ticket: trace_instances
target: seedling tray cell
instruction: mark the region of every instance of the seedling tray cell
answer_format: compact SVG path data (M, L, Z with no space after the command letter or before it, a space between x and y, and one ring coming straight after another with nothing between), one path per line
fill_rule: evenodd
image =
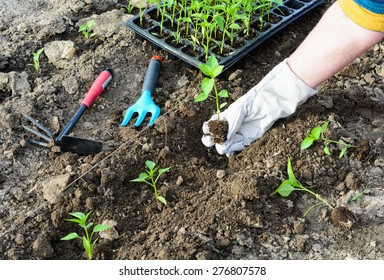
M276 7L271 10L269 14L264 15L264 22L261 29L259 25L260 21L260 15L251 20L251 29L254 35L248 36L244 36L244 30L240 30L235 34L235 38L232 43L226 42L225 51L219 52L219 41L212 40L212 47L209 48L208 56L214 54L224 69L228 69L232 65L275 34L288 25L324 2L323 0L284 0L282 6ZM164 21L160 35L160 20L156 19L157 7L151 7L144 12L141 17L137 14L126 22L126 26L132 29L135 33L137 38L149 41L156 49L163 49L168 53L171 58L179 58L184 61L187 65L198 68L198 65L206 61L206 53L203 47L198 45L194 47L191 39L182 36L177 46L172 42L174 30L173 30L169 19Z

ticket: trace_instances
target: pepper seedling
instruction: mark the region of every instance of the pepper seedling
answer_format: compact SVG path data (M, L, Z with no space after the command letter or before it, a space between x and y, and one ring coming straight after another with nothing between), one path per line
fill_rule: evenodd
M167 203L166 199L162 196L159 195L157 191L157 182L160 176L171 169L171 167L163 168L161 168L157 167L155 163L151 161L147 160L145 163L147 167L147 171L146 169L145 172L139 174L139 177L129 181L134 182L141 182L145 183L149 185L154 189L155 199L166 205Z
M72 216L76 218L66 219L64 220L78 224L84 231L86 235L80 236L75 232L73 232L64 237L60 239L66 241L78 238L82 240L83 246L88 256L88 260L92 260L93 256L93 250L95 245L99 238L93 239L94 234L105 230L109 228L109 226L100 224L95 225L91 222L87 224L87 220L90 215L92 211L85 214L81 212L76 212L68 213ZM89 231L92 226L93 226L92 232Z
M194 102L201 102L206 100L211 95L212 89L213 91L216 107L216 113L219 121L220 120L219 116L221 109L227 105L227 101L220 104L220 98L229 98L228 91L224 89L218 91L216 86L215 79L218 75L220 75L223 70L224 66L220 65L217 60L214 54L208 58L205 64L199 64L199 68L203 74L207 76L202 80L201 85L202 92L195 98Z
M45 48L41 48L36 51L37 52L32 53L33 61L33 65L36 71L39 71L40 67L40 55L43 53L44 49Z
M355 147L355 146L346 143L342 141L338 141L330 139L324 137L324 134L328 127L330 121L326 121L323 125L314 127L311 131L309 135L303 140L302 141L300 145L300 149L303 150L309 148L316 141L324 141L324 146L323 150L325 154L330 155L331 155L329 148L329 144L333 143L342 146L342 148L339 154L339 158L343 157L346 152L348 148Z
M87 39L92 37L96 35L97 34L92 31L92 27L94 23L94 20L89 20L84 24L79 26L78 32L81 32Z
M281 184L272 194L274 194L278 193L280 195L284 197L288 197L293 191L304 191L309 193L314 196L319 202L313 205L307 209L303 215L304 216L305 216L314 208L319 205L324 204L333 210L335 208L326 201L322 196L310 190L301 184L295 177L293 171L291 162L290 157L288 157L287 170L288 175L288 179L284 180Z

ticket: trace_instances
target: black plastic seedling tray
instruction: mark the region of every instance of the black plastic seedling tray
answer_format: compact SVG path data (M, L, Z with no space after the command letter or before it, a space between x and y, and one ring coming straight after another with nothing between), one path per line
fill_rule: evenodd
M236 36L236 41L242 42L237 46L234 44L227 46L228 52L224 53L219 53L217 44L212 47L209 51L209 55L214 54L222 66L226 69L239 60L276 33L297 19L311 10L324 2L323 0L284 0L283 5L272 9L269 16L265 15L263 29L257 28L253 30L256 34L246 39L242 34L244 33L242 29ZM137 38L149 41L152 45L158 49L164 49L171 58L179 58L185 62L188 66L192 66L198 68L198 65L205 62L206 56L204 49L200 46L193 48L192 41L181 38L179 46L169 43L173 37L172 32L168 24L163 24L162 36L159 36L160 23L154 17L157 11L157 7L152 7L145 11L142 17L146 24L140 25L140 14L136 15L127 21L126 25L134 31ZM260 22L258 16L253 19L254 24Z

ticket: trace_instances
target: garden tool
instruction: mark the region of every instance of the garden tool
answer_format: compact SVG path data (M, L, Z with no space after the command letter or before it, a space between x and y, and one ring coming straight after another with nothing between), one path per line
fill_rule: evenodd
M156 55L151 58L145 76L142 89L140 98L131 106L127 109L121 126L126 126L131 119L134 113L138 113L137 119L134 126L139 126L143 121L148 112L151 116L148 126L152 126L160 114L160 108L156 105L151 96L154 91L159 74L162 62L162 58Z
M94 102L101 94L112 79L113 75L112 69L107 68L102 71L94 82L81 103L80 107L57 137L47 128L42 125L36 120L25 114L23 114L26 118L28 120L42 131L42 132L33 129L27 126L22 126L28 131L41 138L47 142L44 142L32 139L29 139L29 142L46 147L59 146L62 152L73 152L82 155L86 155L98 153L102 150L102 143L97 141L74 137L68 135L84 113L86 109L90 108Z

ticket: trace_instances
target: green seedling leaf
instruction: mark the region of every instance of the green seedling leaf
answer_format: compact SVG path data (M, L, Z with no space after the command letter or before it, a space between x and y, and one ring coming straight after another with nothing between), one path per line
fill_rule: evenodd
M172 168L170 167L166 168L160 169L158 171L158 175L160 175L170 170Z
M70 214L70 215L75 217L80 220L83 220L86 216L84 213L80 212L73 212L68 214Z
M231 29L237 30L241 29L241 26L240 25L236 23L232 23L229 27Z
M145 163L149 170L153 170L155 168L156 164L152 161L147 160L146 163Z
M71 233L66 236L60 239L60 240L64 240L65 241L74 239L79 238L79 235L76 233Z
M219 65L218 65L214 67L212 73L212 78L217 77L222 71L224 67L225 66Z
M199 64L199 68L203 74L209 77L213 76L212 75L212 69L209 65L205 64Z
M212 78L204 78L201 84L201 86L203 93L209 94L212 90L214 86L214 79Z
M290 158L288 157L287 171L290 184L293 186L296 186L297 184L297 180L294 175L291 162Z
M213 55L211 56L210 56L206 62L207 67L208 66L212 69L216 68L219 65L217 60L215 56Z
M200 102L204 101L209 97L209 93L201 92L203 93L201 93L195 98L194 102Z
M339 155L339 158L343 157L346 152L348 147L346 145L341 151Z
M300 148L302 150L309 148L312 144L313 144L314 140L311 136L306 137L301 143Z
M320 138L322 131L322 127L320 126L318 126L314 128L311 130L310 136L315 140L318 140Z
M357 200L362 196L369 190L366 189L361 192L351 197L349 201L347 202L350 203L355 202Z
M277 193L284 197L288 197L295 189L291 184L292 183L288 180L285 180L278 188L273 194L275 194Z
M138 176L140 177L135 179L130 180L130 182L147 182L147 180L145 179L150 178L146 173L142 173ZM144 176L145 174L145 178Z
M323 151L324 149L324 153L328 155L331 155L328 145L325 145Z
M218 94L218 96L224 98L228 98L229 96L229 95L227 90L221 90Z
M92 227L94 223L92 222L91 222L87 224L84 228L88 229L88 228Z
M79 26L78 32L81 32L86 30L87 28L87 26L86 25L83 25Z
M219 108L221 109L225 107L227 104L227 102L223 102L225 103L220 104Z
M94 233L103 231L108 229L109 227L109 226L101 224L97 224L93 229L93 231Z
M167 205L167 203L164 197L160 196L158 196L157 199L162 203L165 205Z
M73 222L76 223L80 224L81 222L81 220L79 219L65 219L65 221Z
M329 123L329 121L325 122L321 127L321 131L322 133L326 131L328 127Z
M83 245L83 246L88 255L89 259L92 259L92 253L90 241L84 236L82 237Z

